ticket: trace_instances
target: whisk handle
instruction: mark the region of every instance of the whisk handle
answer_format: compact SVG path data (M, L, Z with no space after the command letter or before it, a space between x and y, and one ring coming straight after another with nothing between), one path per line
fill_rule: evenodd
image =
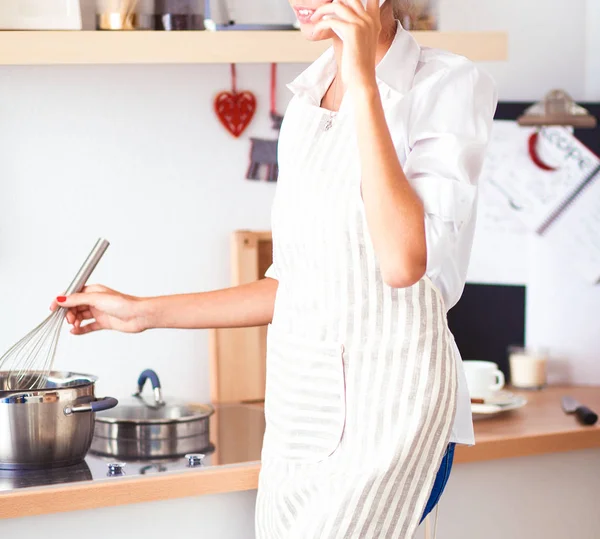
M96 243L86 260L69 286L66 291L66 296L75 293L80 292L83 288L110 244L106 239L100 238Z

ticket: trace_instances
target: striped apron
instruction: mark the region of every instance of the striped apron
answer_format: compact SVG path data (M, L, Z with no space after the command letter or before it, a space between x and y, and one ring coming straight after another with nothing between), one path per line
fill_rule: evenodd
M274 272L279 282L273 319L267 338L266 426L256 512L256 539L412 539L422 515L449 440L456 407L457 373L443 298L427 276L410 288L394 289L384 284L368 231L360 189L360 164L352 116L339 114L331 130L323 131L323 110L294 98L289 106L281 133L279 153L280 174L272 212Z

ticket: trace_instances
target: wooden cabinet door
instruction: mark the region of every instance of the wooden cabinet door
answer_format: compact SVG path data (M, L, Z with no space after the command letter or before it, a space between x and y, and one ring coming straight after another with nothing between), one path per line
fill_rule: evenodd
M215 403L252 402L264 400L265 388L266 326L250 328L218 329L210 330L211 401ZM232 238L232 286L249 283L261 279L272 262L272 239L270 231L235 231Z

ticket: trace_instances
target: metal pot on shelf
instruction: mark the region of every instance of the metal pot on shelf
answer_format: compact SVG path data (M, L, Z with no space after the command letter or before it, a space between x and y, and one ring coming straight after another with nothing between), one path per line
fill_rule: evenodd
M142 372L138 380L137 390L131 399L122 401L120 405L113 410L98 414L91 452L99 455L115 457L124 460L136 460L174 458L211 450L209 426L209 418L215 412L211 405L191 405L171 399L163 399L160 379L155 371L149 369ZM153 398L147 398L141 394L148 379L153 387Z
M12 374L8 372L0 372L0 469L14 470L48 468L67 466L81 463L89 449L93 438L96 412L116 407L118 401L112 397L96 398L94 391L97 378L90 375L54 371L49 374L46 384L42 387L31 390L8 390Z

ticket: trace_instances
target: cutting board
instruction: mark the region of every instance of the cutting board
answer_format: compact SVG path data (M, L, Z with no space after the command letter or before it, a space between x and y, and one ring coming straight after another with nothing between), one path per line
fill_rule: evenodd
M264 400L265 389L266 353L266 326L249 328L234 328L214 329L209 331L209 349L211 377L211 399L213 403L259 402ZM233 233L231 241L231 285L235 286L249 283L261 279L272 262L272 237L270 231L258 231L240 230Z

